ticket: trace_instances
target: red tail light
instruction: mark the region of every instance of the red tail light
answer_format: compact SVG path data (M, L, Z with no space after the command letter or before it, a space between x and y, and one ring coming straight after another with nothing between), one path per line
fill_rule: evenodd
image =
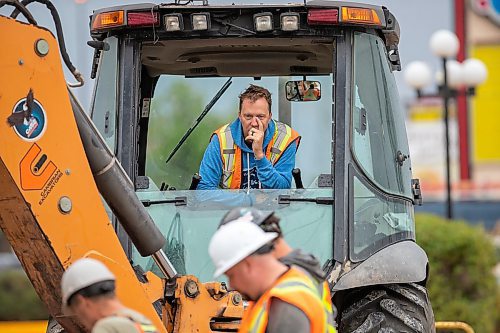
M327 25L338 24L339 20L338 16L339 16L339 9L309 9L307 19L309 25Z
M159 16L158 12L130 12L128 13L127 14L127 25L132 27L149 26L158 26L159 24Z

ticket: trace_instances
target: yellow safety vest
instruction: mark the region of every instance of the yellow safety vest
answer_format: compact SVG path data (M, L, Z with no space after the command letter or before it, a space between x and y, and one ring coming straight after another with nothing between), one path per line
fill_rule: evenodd
M220 183L221 188L226 189L238 189L241 187L242 165L242 152L240 147L235 144L230 128L230 124L226 124L212 133L218 136L223 168L223 172ZM297 142L297 149L300 142L300 137L298 133L289 126L278 121L272 120L275 125L275 131L273 137L269 143L266 150L266 158L275 166L282 154L292 142Z

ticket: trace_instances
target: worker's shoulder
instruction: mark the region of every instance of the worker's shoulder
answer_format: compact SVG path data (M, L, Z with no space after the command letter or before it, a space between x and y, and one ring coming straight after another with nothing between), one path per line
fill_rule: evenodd
M111 316L102 319L98 321L92 329L92 333L140 333L135 323L129 318L124 317L120 316Z
M104 318L98 321L94 327L91 333L137 333L141 332L136 325L151 325L151 322L145 317L141 314L137 312L130 309L124 309L115 315Z
M295 137L300 137L300 134L288 124L273 119L273 121L269 123L271 133L272 132L277 131L285 134L291 132L294 138Z
M325 280L325 272L321 269L319 261L311 254L303 251L299 249L294 249L291 253L284 257L280 258L281 262L288 266L298 268L302 271L308 276L319 282Z

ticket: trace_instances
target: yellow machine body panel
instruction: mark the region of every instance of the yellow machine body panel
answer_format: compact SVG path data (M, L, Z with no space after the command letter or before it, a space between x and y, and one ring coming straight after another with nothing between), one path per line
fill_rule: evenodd
M40 333L45 331L47 326L47 321L2 321L0 324L0 332L5 333Z
M166 330L151 303L163 296L156 280L152 286L141 286L121 246L104 208L84 151L71 108L61 64L58 43L48 30L0 16L0 39L3 51L0 66L0 196L0 226L14 249L36 290L48 307L50 312L68 331L75 331L76 327L71 320L65 320L60 311L60 299L59 282L63 269L80 257L92 257L101 260L119 277L117 281L117 293L123 303L151 318L160 331ZM23 106L31 89L34 98L31 116L23 117ZM14 127L6 120L15 112L18 119ZM158 277L147 275L151 280Z

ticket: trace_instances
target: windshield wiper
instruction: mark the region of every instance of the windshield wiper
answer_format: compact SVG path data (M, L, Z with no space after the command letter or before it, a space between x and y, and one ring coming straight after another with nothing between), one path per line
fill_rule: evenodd
M147 199L145 200L141 200L141 203L146 207L147 207L158 204L174 203L176 207L177 206L183 206L187 205L187 197L183 196L181 197L176 197L173 199L167 199L151 200Z
M167 164L186 140L189 136L199 124L210 110L213 106L220 98L229 87L232 83L232 77L230 77L206 106L203 111L195 121L195 122L191 128L190 127L170 154L166 161Z
M290 202L313 202L317 204L331 205L334 201L333 197L326 197L306 198L294 198L289 196L291 195L279 195L278 198L278 204L290 204Z

